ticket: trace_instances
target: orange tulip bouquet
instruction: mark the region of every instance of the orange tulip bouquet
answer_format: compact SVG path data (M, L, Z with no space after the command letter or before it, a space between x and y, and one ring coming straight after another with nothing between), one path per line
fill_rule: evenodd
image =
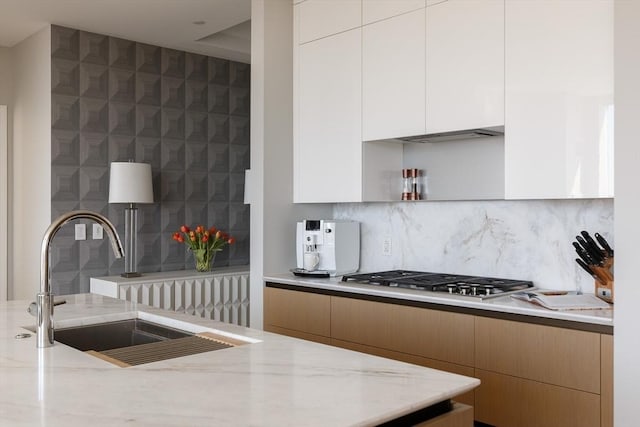
M193 230L184 225L179 229L181 230L172 234L172 238L179 243L185 243L193 253L196 263L196 270L200 272L210 271L216 254L224 249L227 244L233 244L236 240L224 232L213 227L206 229L200 225Z

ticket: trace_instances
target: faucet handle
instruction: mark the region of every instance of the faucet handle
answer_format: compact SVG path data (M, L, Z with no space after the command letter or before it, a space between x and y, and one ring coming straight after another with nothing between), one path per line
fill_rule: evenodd
M35 302L31 302L27 308L27 312L33 316L37 316L37 303ZM57 300L59 301L54 301L54 306L56 306L61 305L66 303L66 300Z
M28 313L35 317L37 314L37 306L36 302L31 302L28 307L27 310Z

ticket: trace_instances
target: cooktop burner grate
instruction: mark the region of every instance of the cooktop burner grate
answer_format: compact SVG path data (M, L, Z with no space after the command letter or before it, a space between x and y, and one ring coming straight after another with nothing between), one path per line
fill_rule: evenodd
M532 288L534 283L528 281L471 276L403 270L393 270L380 272L351 274L343 276L342 281L362 284L436 292L443 292L478 298L490 298Z

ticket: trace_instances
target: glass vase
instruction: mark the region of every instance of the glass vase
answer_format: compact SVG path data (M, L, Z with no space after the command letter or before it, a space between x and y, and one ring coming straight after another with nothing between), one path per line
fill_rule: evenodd
M195 260L196 270L199 272L206 272L211 271L214 259L215 259L215 251L211 251L206 249L195 249L193 251Z

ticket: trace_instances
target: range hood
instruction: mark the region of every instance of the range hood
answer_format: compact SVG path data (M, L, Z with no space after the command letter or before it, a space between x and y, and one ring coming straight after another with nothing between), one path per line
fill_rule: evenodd
M412 143L433 143L460 140L481 138L497 136L501 136L504 135L504 127L496 127L494 128L487 128L463 130L428 134L394 138L398 141Z

